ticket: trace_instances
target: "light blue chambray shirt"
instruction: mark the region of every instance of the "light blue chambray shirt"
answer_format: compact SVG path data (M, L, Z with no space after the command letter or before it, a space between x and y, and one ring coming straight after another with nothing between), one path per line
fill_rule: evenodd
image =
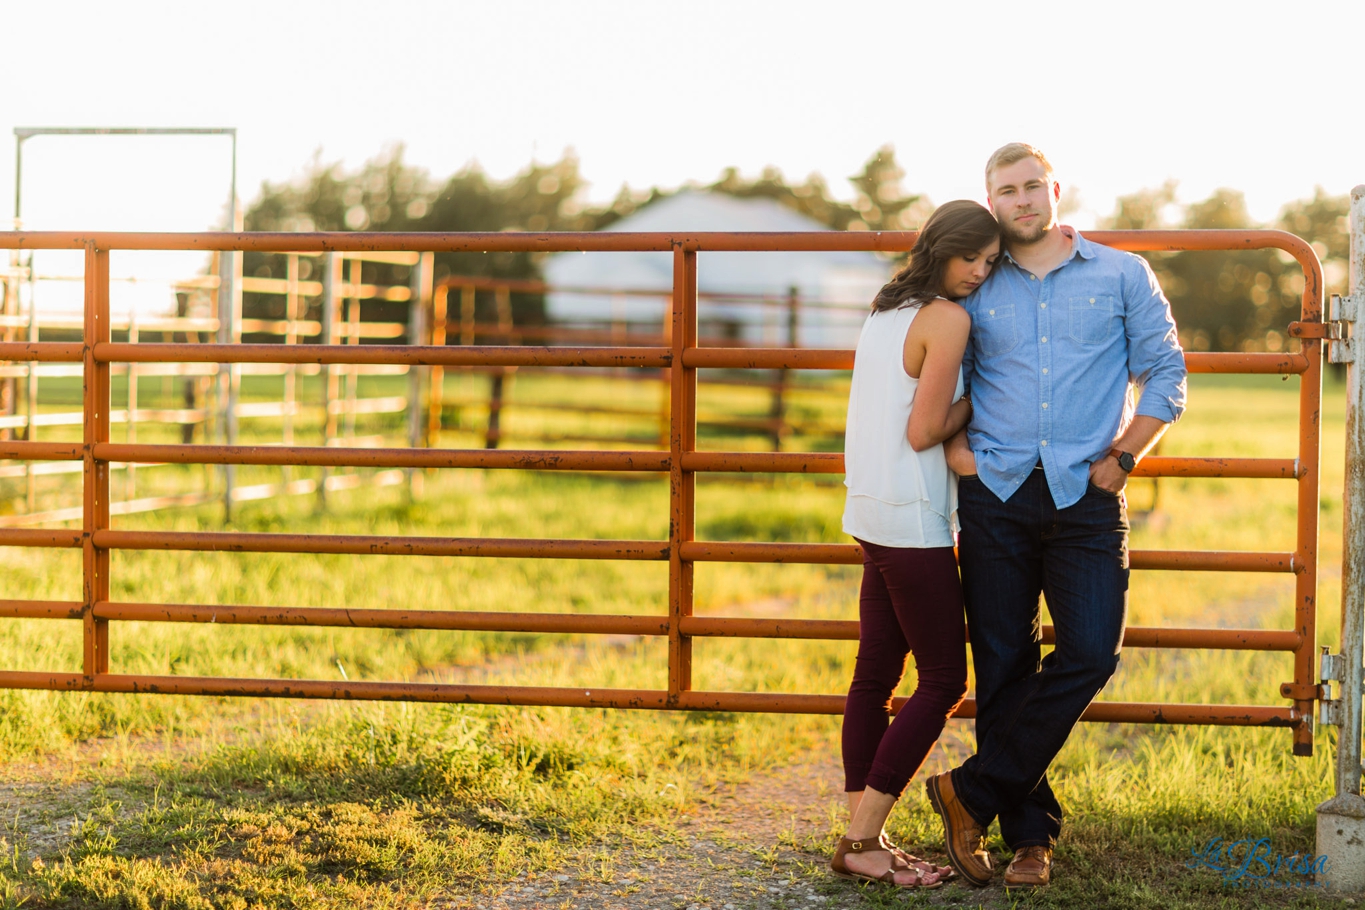
M1090 463L1104 456L1135 413L1170 423L1180 417L1186 405L1186 369L1170 307L1150 267L1141 257L1091 243L1070 227L1064 229L1074 240L1069 258L1040 280L1005 254L984 284L962 302L973 322L962 369L975 408L967 432L981 481L1003 501L1009 499L1040 461L1055 504L1062 509L1079 501L1087 489Z

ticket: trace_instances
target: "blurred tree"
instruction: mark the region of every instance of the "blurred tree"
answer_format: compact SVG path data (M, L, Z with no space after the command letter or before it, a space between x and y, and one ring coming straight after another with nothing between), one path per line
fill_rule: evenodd
M1303 277L1291 257L1274 250L1145 253L1172 304L1182 345L1190 351L1279 351L1290 345L1284 330L1299 317ZM1175 205L1176 182L1170 180L1162 186L1118 198L1114 213L1100 225L1108 229L1153 229L1171 226L1164 215ZM1176 226L1188 229L1250 229L1260 227L1249 215L1242 192L1224 188L1216 190L1208 199L1186 206Z
M1349 195L1330 196L1318 185L1312 198L1293 201L1282 208L1275 227L1295 234L1310 242L1322 261L1327 295L1347 293L1349 274Z
M927 201L922 196L905 194L903 186L904 171L896 161L894 148L887 144L869 158L860 173L849 178L856 191L855 201L847 203L832 198L827 185L819 174L810 174L803 183L789 185L777 168L767 166L756 180L745 180L735 168L727 168L716 182L705 189L742 198L762 197L772 199L834 230L897 230L912 229L928 215Z
M1103 229L1124 230L1157 229L1170 226L1165 222L1163 213L1175 204L1176 181L1168 180L1160 188L1140 190L1134 194L1118 197L1113 215L1103 221Z
M602 219L573 200L583 186L576 159L570 152L552 164L533 163L506 182L493 181L474 163L439 184L424 170L405 163L401 144L370 161L356 173L346 173L338 163L324 165L316 156L301 180L285 184L266 183L245 216L246 230L322 231L553 231L594 229ZM512 278L538 277L537 253L442 253L436 257L435 275L463 274ZM249 253L243 267L247 276L284 278L284 257ZM244 297L245 316L283 317L283 298L276 294L249 294ZM408 268L380 263L363 264L364 281L381 284L403 284L409 280ZM405 321L406 304L364 301L365 319ZM518 320L536 321L544 309L539 295L515 294L512 303ZM313 300L309 317L318 318L318 302ZM493 304L480 300L480 309Z
M596 231L671 193L655 187L643 192L624 186L608 207L585 206L579 198L585 185L571 150L551 164L533 163L507 181L495 181L473 163L441 183L404 161L404 148L398 144L350 174L338 163L324 164L317 155L300 179L284 184L265 183L244 217L247 230L265 231ZM889 144L875 152L851 180L857 193L852 203L833 199L823 178L814 173L801 183L789 184L777 168L765 168L757 179L747 180L731 167L705 189L744 198L770 198L835 230L891 230L913 228L929 211L926 199L903 191L903 173ZM437 255L436 278L453 274L516 278L538 278L541 253L450 253ZM244 313L248 318L283 318L285 301L280 294L245 294ZM249 252L244 263L245 276L285 278L285 256ZM406 267L365 262L362 276L368 283L401 284L409 280ZM539 321L544 311L540 295L515 294L512 303L518 321ZM365 301L364 318L403 321L406 304ZM301 278L311 278L312 262L301 262ZM492 304L479 297L480 320L492 317L483 310ZM313 299L307 317L319 318L319 302Z
M1169 283L1163 281L1183 332L1188 334L1190 350L1282 350L1287 344L1286 326L1299 317L1302 286L1299 271L1293 261L1271 249L1230 252L1185 252L1174 254L1163 264ZM1259 227L1248 214L1242 192L1219 188L1208 199L1187 206L1181 226L1192 229L1247 229Z

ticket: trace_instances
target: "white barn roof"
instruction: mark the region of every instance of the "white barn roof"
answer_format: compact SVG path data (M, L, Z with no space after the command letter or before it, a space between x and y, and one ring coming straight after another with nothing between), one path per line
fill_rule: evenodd
M698 257L698 286L701 293L786 296L793 287L804 301L843 305L848 309L802 308L798 336L801 347L853 347L872 298L889 277L891 264L869 252L829 252L701 252ZM544 268L545 279L552 288L592 289L607 293L553 291L546 296L547 316L556 323L576 323L609 321L657 323L664 310L662 297L610 293L614 290L654 290L666 292L672 287L672 254L664 252L570 253L552 255ZM745 199L692 189L658 201L611 225L608 231L689 231L784 232L825 230L825 226L770 199ZM778 308L705 300L698 307L703 328L721 324L747 342L758 344L786 344L786 313Z

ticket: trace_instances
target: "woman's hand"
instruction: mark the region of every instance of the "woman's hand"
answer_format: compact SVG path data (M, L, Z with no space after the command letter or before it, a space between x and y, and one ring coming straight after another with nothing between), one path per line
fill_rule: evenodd
M968 445L966 428L965 427L944 442L944 451L948 467L959 476L972 476L977 473L974 455Z

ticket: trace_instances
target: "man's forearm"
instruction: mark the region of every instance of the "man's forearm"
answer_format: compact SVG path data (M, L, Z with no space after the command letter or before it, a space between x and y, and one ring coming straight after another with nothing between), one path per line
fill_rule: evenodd
M1136 458L1141 456L1154 445L1169 424L1149 415L1136 415L1129 426L1113 443L1111 447L1130 454ZM1090 479L1093 484L1112 493L1119 493L1126 484L1129 475L1119 464L1117 459L1107 452L1098 454L1090 467Z
M1136 458L1141 458L1159 439L1169 425L1157 418L1145 415L1135 415L1127 428L1113 443L1113 447L1132 454Z

